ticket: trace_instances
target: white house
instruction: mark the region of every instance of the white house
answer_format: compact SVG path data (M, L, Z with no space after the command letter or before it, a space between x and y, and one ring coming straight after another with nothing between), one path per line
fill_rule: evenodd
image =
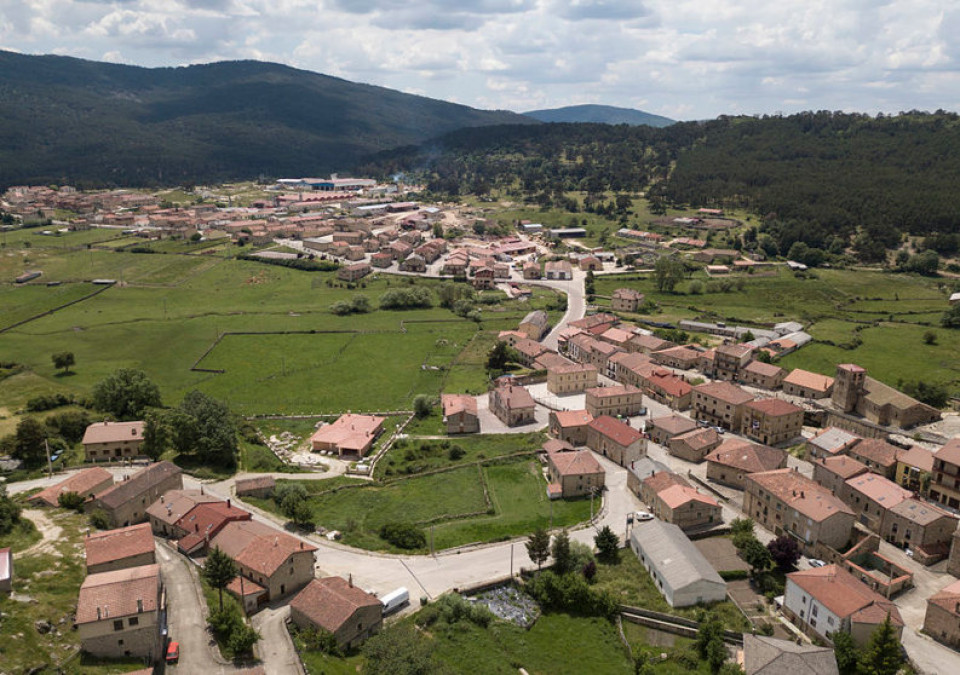
M726 584L716 571L678 526L655 519L637 523L631 532L630 541L631 548L649 572L657 587L671 607L684 607L698 604L723 601L726 597Z

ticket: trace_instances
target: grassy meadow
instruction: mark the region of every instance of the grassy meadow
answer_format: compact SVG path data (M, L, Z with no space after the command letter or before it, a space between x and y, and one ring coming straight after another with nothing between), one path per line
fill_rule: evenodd
M39 284L0 284L0 329L36 315L37 319L0 334L0 362L22 364L23 370L5 379L0 394L1 425L32 396L59 391L86 396L95 383L119 367L142 368L159 385L166 403L173 404L194 387L225 400L240 414L332 413L347 410L408 409L416 394L446 391L479 391L485 388L484 360L498 330L513 326L533 307L546 307L553 292L539 289L527 304L511 300L484 306L484 320L478 325L439 307L404 311L375 310L363 315L337 316L328 311L332 303L365 294L374 308L385 291L412 285L436 287L437 281L373 275L352 289L337 281L334 273L308 272L199 253L205 246L163 241L155 246L172 249L170 254L136 254L107 248L131 243L113 231L95 230L43 237L30 229L5 233L5 245L0 248L0 279L8 281L29 268L44 271ZM98 289L88 281L95 278L110 278L122 283L55 313L40 315ZM67 377L55 372L50 356L59 351L73 351L78 364ZM224 370L222 374L190 371L197 361L202 368ZM229 335L225 333L286 333L301 334Z
M363 549L399 552L379 537L378 532L384 524L398 520L432 526L435 550L439 550L479 542L495 541L526 534L541 526L550 527L552 510L553 526L571 526L589 519L590 500L563 500L554 502L552 508L545 492L546 487L538 461L530 457L504 463L485 465L470 464L441 473L411 477L382 484L376 483L335 492L322 490L343 485L364 485L352 478L345 483L336 479L301 482L310 494L309 502L316 524L343 532L343 543ZM252 503L275 512L280 512L273 501L253 499ZM484 497L484 484L489 492L489 506Z

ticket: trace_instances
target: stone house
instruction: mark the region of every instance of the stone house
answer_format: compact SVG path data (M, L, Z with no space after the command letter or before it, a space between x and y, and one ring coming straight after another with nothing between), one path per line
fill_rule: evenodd
M646 430L651 440L656 443L662 445L667 445L669 440L679 435L687 433L695 430L699 427L694 421L686 417L676 414L673 414L662 417L654 418L647 424Z
M111 530L88 533L84 540L86 566L88 574L95 574L156 563L155 546L150 525L146 522L132 526Z
M772 398L748 401L743 406L740 430L743 435L765 445L777 445L789 442L801 436L803 421L803 409L789 402L779 399Z
M707 479L741 490L745 488L746 475L754 473L785 468L787 463L787 453L768 446L751 443L738 439L728 439L705 457L707 464Z
M509 383L501 380L488 394L489 410L507 426L519 426L535 422L535 411L536 405L533 398L525 387Z
M833 494L840 496L846 488L846 481L854 477L869 472L868 467L861 462L845 455L822 457L812 460L814 471L813 478L817 483L830 490Z
M311 580L290 602L290 620L301 629L311 628L320 629L333 635L340 650L352 650L382 628L382 604L376 597L354 586L352 582L337 576Z
M124 527L148 520L147 509L167 491L183 489L181 468L167 461L162 461L146 467L99 493L85 503L85 509L88 514L98 509L104 511L112 527Z
M273 494L276 484L276 480L271 476L258 476L250 478L238 479L235 482L235 489L238 497L253 497L263 499L269 499Z
M757 360L751 360L740 372L740 379L743 384L771 390L779 389L782 385L786 372L783 368L775 365Z
M834 378L800 369L795 369L783 378L782 385L784 393L795 396L811 399L821 399L829 397L833 391Z
M587 444L589 424L595 419L585 410L571 410L569 411L551 411L549 418L549 428L551 436L576 446L582 446Z
M643 406L643 395L640 389L627 385L620 385L607 387L597 387L586 389L585 403L587 411L595 417L606 415L613 416L631 416L638 415Z
M611 309L615 311L630 312L634 313L645 303L645 295L633 289L625 288L620 288L615 290L611 297Z
M565 363L548 367L547 372L547 390L554 394L559 395L583 392L587 389L596 387L598 379L597 368L591 364Z
M923 624L923 631L932 638L955 649L960 648L960 581L955 581L930 597L927 602L927 607Z
M602 491L605 481L605 473L602 467L589 450L580 450L571 452L547 452L546 457L549 480L548 491L549 497L571 498L589 495L593 491Z
M85 452L85 461L112 461L137 457L141 455L140 449L143 442L144 421L122 422L113 422L105 421L92 424L87 427L82 442Z
M479 433L480 429L477 401L475 397L464 394L443 394L441 398L444 423L448 434L471 433Z
M697 428L675 436L669 439L666 444L670 454L685 460L698 463L704 460L707 455L721 444L720 436L715 429L708 427L704 428Z
M698 491L683 477L674 473L657 473L642 481L640 496L654 516L667 523L673 524L685 531L714 525L721 522L721 507L715 499Z
M601 416L592 420L588 426L586 445L592 450L610 459L621 466L626 466L646 455L646 440L640 432L626 424L609 416Z
M729 430L736 430L741 428L744 406L754 399L753 395L728 382L719 381L700 385L693 388L693 406L696 419L705 421L714 426L719 426Z

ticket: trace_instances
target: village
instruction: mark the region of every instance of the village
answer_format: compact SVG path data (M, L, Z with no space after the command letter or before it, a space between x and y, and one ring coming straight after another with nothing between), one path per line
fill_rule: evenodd
M536 452L546 500L552 504L590 500L590 519L568 529L570 538L593 549L602 529L615 533L623 555L635 556L669 608L709 607L730 600L750 628L726 637L727 659L748 673L837 672L832 636L844 632L862 650L879 627L892 626L917 673L960 671L960 436L953 417L875 378L855 362L836 363L831 375L777 364L813 342L809 327L791 318L766 326L688 319L668 322L649 313L651 300L625 280L607 295L588 288L605 277L616 286L625 272L651 273L662 256L698 262L708 278L762 277L765 270L805 271L805 265L708 247L706 240L628 229L618 230L619 248L579 244L586 231L518 220L506 228L472 208L413 201L422 187L336 177L282 179L246 206L233 206L214 197L193 205L165 206L157 196L125 191L86 193L64 187L14 187L4 195L5 211L19 219L50 219L37 236L101 229L120 231L126 238L116 251L192 239L211 257L229 247L268 265L329 264L337 280L353 288L378 275L445 279L524 303L538 288L564 297L556 311L529 310L514 328L496 331L496 346L507 364L483 392L439 391L443 440L544 431L549 437ZM84 467L7 484L9 494L22 496L30 513L64 510L64 494L75 495L82 511L107 520L82 538L86 575L77 598L74 623L83 652L101 658L136 659L190 672L306 672L291 634L310 630L330 634L338 649L348 653L385 628L449 593L468 595L530 579L540 570L522 536L420 555L368 551L344 545L335 532L304 531L265 506L287 478L277 472L240 474L224 480L198 479L171 462L144 459L144 420L92 422L83 434ZM302 440L301 453L327 461L359 480L369 480L405 435L383 415L349 412L320 424ZM254 649L260 662L233 664L208 643L200 582L212 560L232 572L219 589L236 600L261 639ZM746 521L751 536L762 544L792 547L797 554L781 585L770 584L735 543ZM622 620L690 637L697 629L669 615L621 605ZM0 590L18 594L18 553L0 548ZM36 267L9 280L22 287L58 283ZM703 209L677 226L712 226L724 213Z

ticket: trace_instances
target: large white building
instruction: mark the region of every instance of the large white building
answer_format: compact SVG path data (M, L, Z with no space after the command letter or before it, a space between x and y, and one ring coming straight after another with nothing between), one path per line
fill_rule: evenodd
M678 526L655 519L637 523L631 532L630 541L631 548L651 575L658 589L671 607L684 607L698 604L723 601L726 597L726 584L716 571Z

